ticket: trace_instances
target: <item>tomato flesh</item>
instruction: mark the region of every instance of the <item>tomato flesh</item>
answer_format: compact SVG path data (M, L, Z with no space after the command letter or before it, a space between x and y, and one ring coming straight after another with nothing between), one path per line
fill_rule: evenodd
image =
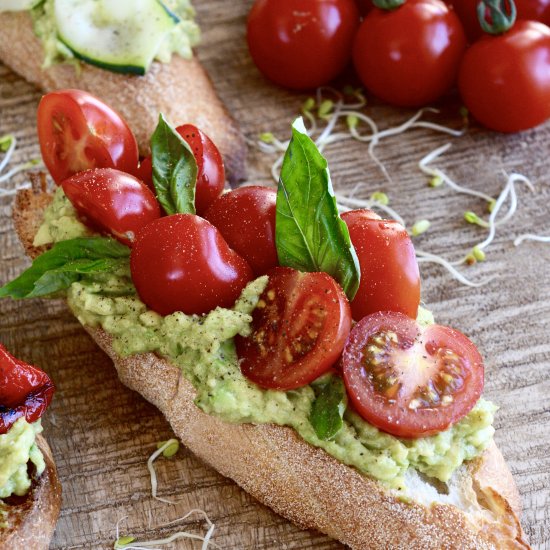
M420 437L432 435L448 428L466 415L473 407L481 395L484 382L484 370L483 361L474 344L461 333L451 328L435 325L423 327L401 313L379 312L364 318L354 326L342 356L343 377L351 400L358 413L366 420L380 429L399 437Z
M462 62L459 78L459 87L462 99L474 118L490 129L502 132L515 132L535 127L550 118L550 29L541 23L529 21L517 21L510 31L498 36L487 36L472 45L467 51Z
M76 174L62 182L64 192L78 212L83 221L94 229L111 234L122 243L131 246L135 239L136 233L147 224L161 216L160 207L155 197L149 188L136 178L123 172L109 168L87 170Z
M444 95L455 83L461 59L466 48L466 40L463 28L456 14L440 0L408 0L405 4L393 10L373 9L365 18L355 38L353 54L355 67L365 87L372 93L392 105L411 107L426 105Z
M288 390L303 386L311 382L332 368L340 356L351 327L351 313L346 296L335 280L325 273L303 273L289 268L277 267L269 273L269 282L253 313L252 333L248 338L236 337L236 343L241 369L244 375L261 387Z
M92 95L80 90L69 89L49 93L43 96L39 104L37 112L39 142L44 163L57 184L74 174L87 169L108 167L135 174L138 166L138 147L135 137L127 124L118 113Z
M278 258L275 243L276 191L267 187L253 186L245 186L224 194L217 199L208 209L204 217L218 228L231 248L241 255L251 266L256 276L262 275L278 265Z
M380 311L395 311L403 313L412 318L416 318L420 301L420 275L413 244L407 231L396 221L383 220L370 210L363 209L343 213L342 218L347 225L360 263L361 277L359 288L351 304L353 318L358 321L367 315Z
M354 0L256 0L248 16L247 37L250 53L258 69L268 78L277 84L288 88L300 90L314 88L327 83L340 74L350 61L353 38L359 25L359 12Z
M253 279L253 273L247 262L229 247L217 229L206 220L191 214L176 214L154 220L139 231L130 256L130 263L132 278L141 300L159 314L166 315L179 311L189 314L201 314L209 312L219 306L226 308L233 306L246 284Z

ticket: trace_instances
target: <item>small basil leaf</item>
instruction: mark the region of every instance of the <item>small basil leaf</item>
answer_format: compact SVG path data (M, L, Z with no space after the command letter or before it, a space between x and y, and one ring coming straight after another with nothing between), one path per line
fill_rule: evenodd
M127 264L130 253L130 249L112 238L91 237L89 238L78 238L60 242L54 245L51 249L35 259L31 267L14 280L0 288L0 298L9 296L16 299L30 298L50 295L66 289L73 283L81 279L83 275L96 272L113 272Z
M186 142L161 114L159 118L159 122L151 139L151 143L153 174L153 180L157 194L157 199L167 214L184 213L195 214L195 194L198 169L195 157L190 147Z
M325 382L320 386L320 390L317 394L312 406L309 419L319 439L323 440L327 440L331 439L339 432L343 425L343 417L347 404L347 396L345 386L343 381L339 376L333 375Z
M339 216L326 159L321 155L314 142L307 135L301 118L297 120L293 124L291 141L284 158L278 187L276 213L276 245L279 261L281 265L304 271L324 271L336 279L340 284L351 301L355 295L360 282L360 267L346 224Z

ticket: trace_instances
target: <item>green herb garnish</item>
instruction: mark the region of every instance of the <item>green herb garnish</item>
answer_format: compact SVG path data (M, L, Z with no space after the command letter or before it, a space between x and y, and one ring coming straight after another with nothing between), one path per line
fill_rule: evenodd
M153 180L159 202L167 214L184 213L195 214L195 197L197 174L198 170L196 160L190 147L186 142L161 114L159 118L159 122L151 139L151 143L153 174Z
M347 396L345 386L343 380L339 376L331 375L326 382L324 376L319 382L321 389L312 405L309 420L320 440L327 440L331 439L339 432L343 425L343 415L346 409L347 403Z
M350 239L349 232L346 225L339 215L326 159L321 155L315 144L307 135L301 117L294 122L292 130L292 138L284 158L278 186L276 220L276 244L279 261L281 265L308 272L323 271L335 278L340 284L350 300L356 295L360 279L360 269L358 259Z

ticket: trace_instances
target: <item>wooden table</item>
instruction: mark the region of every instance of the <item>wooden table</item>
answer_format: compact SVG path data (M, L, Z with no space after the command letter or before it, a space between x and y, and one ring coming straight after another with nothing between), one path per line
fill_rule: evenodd
M495 196L503 185L502 169L525 173L536 183L536 195L519 189L520 212L498 234L485 262L463 270L474 280L496 277L484 287L470 289L456 282L439 266L423 266L423 298L440 322L460 329L475 341L486 358L486 396L502 406L496 418L496 439L514 474L524 501L523 525L535 548L550 548L550 245L530 243L514 248L513 237L526 232L550 233L550 188L547 177L550 146L550 125L515 136L495 135L475 127L458 140L427 130L417 130L381 143L377 153L391 173L395 183L390 186L367 155L366 145L354 142L338 143L327 151L336 190L348 191L360 184L356 195L366 197L378 189L390 195L392 206L410 222L427 217L433 224L429 231L416 240L418 247L456 259L486 236L481 229L464 223L462 215L466 209L483 214L483 201L458 195L445 187L431 189L417 167L419 158L450 140L454 147L438 164L459 181ZM171 437L171 430L158 411L117 381L113 368L61 302L44 300L20 302L0 301L0 340L17 355L50 371L57 386L57 395L43 425L54 452L64 490L63 507L52 548L112 548L117 520L128 515L121 532L151 538L150 528L179 517L192 508L203 508L217 525L215 540L222 548L340 548L338 544L317 533L301 531L260 504L182 449L174 460L161 460L156 464L162 496L180 499L175 507L152 500L146 461L158 441ZM245 17L251 2L224 2L220 0L196 1L204 38L199 53L224 101L240 122L246 135L253 140L262 131L272 131L286 139L291 121L306 96L288 93L265 82L249 60L245 40ZM21 140L14 162L22 162L39 154L34 128L35 107L41 94L5 68L0 67L0 134L12 132ZM0 200L0 283L16 276L28 263L11 225L11 199ZM252 149L249 156L250 182L269 184L270 158ZM403 121L412 113L373 104L369 112L383 127ZM460 126L457 101L451 98L444 105L442 113L429 118L456 127ZM199 533L201 522L189 520L182 525ZM197 548L196 543L182 542L180 548Z

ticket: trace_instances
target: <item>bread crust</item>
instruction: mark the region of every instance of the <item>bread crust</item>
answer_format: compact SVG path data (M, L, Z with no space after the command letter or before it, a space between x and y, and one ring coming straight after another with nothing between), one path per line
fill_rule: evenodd
M5 500L7 512L7 516L2 520L6 522L6 528L0 528L0 548L12 550L43 550L48 548L59 515L61 504L61 489L50 447L42 436L38 434L36 441L43 454L46 465L44 472L38 477L33 477L30 491L23 497L14 497Z
M520 512L520 500L514 481L499 450L492 444L481 457L469 462L456 476L463 499L462 510L452 505L438 502L427 505L403 502L378 482L341 463L322 450L306 443L292 429L273 425L230 424L204 413L194 405L195 391L177 367L151 353L120 358L113 350L111 337L101 329L84 327L113 361L122 382L139 393L163 412L177 435L191 451L222 474L232 479L257 499L300 526L319 530L355 549L373 548L417 549L505 549L530 548L518 519ZM42 210L50 199L42 193L26 190L19 193L14 211L15 226L25 248L32 255L38 252L32 245L32 238L42 218Z
M172 124L193 123L205 131L222 152L229 182L235 184L246 179L246 144L243 134L218 97L211 81L197 57L187 60L175 55L169 64L154 62L145 76L138 76L118 74L83 63L78 73L72 65L56 65L46 70L42 70L43 50L41 42L34 34L30 15L26 12L0 12L0 60L37 87L46 92L66 88L79 88L97 96L120 113L132 128L138 142L141 153L145 155L149 150L149 141L158 121L159 113L163 113Z

